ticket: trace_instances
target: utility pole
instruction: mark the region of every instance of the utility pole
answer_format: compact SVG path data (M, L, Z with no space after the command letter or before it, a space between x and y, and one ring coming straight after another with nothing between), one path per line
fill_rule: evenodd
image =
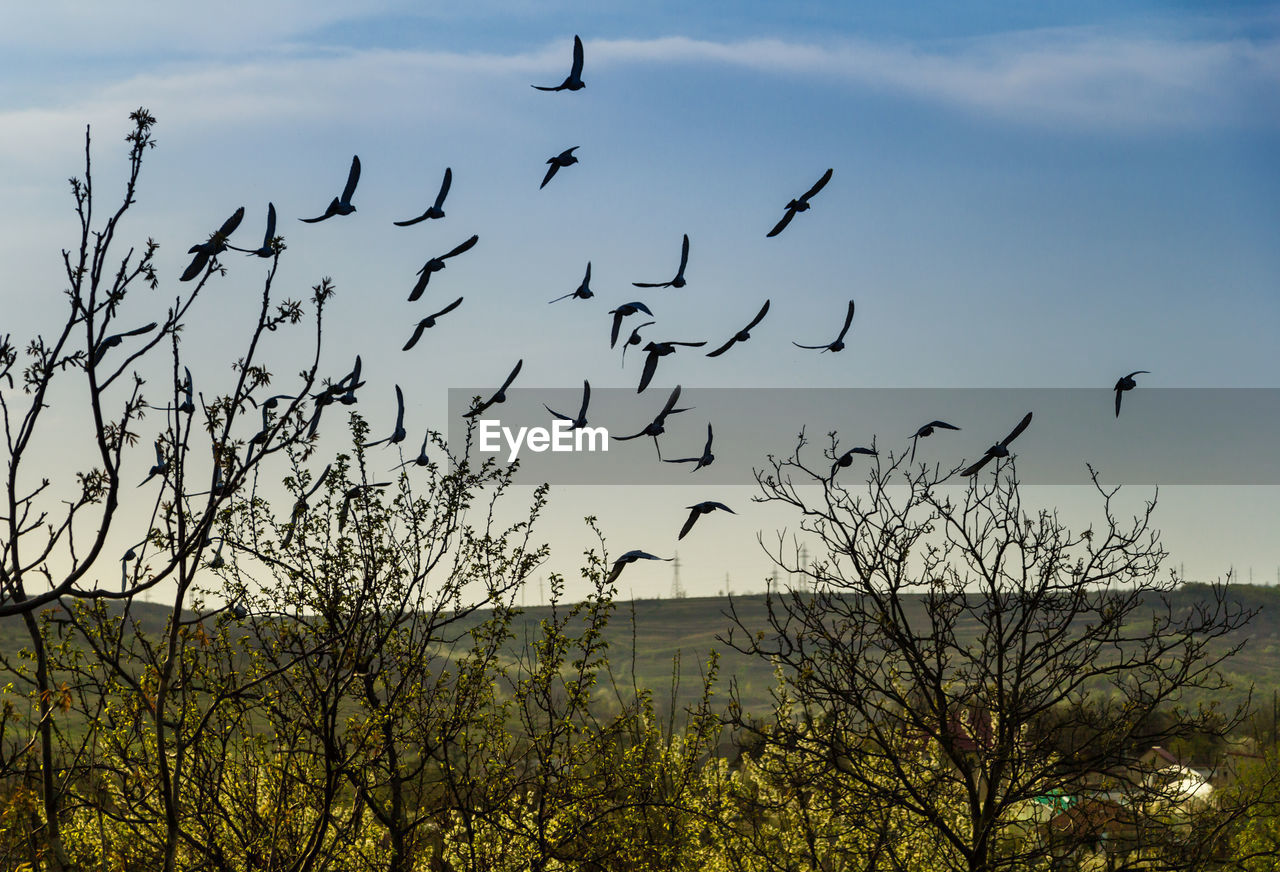
M679 575L680 565L679 557L677 552L674 557L673 566L673 578L671 592L672 599L681 599L685 597L685 591L681 584Z

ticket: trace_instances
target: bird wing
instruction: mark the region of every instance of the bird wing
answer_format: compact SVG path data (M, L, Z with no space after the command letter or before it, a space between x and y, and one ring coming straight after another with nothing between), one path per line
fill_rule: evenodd
M189 265L180 277L180 281L186 282L192 280L203 271L209 260L209 256L202 251L198 251Z
M584 278L581 285L584 288L588 286L591 278L591 262L589 261L586 267Z
M325 220L336 214L336 209L339 204L339 200L335 197L331 202L322 215L314 218L298 219L305 223L317 223Z
M426 328L426 325L431 317L422 319L418 322L411 337L403 347L402 351L408 351L414 347L419 340Z
M1118 417L1121 406L1123 391L1119 384L1115 388L1115 402L1114 406L1115 410L1115 417Z
M849 300L846 317L842 328L835 342L842 341L850 327L855 311L855 301Z
M814 345L815 346L802 345L793 341L793 345L800 348L805 349L824 349L829 348L830 344Z
M671 414L674 407L681 393L681 386L677 385L673 390L666 403L658 416L658 419L664 419L667 415Z
M273 203L269 202L266 230L264 238L263 248L268 248L275 236L276 220L276 212Z
M545 187L558 171L559 165L554 162L554 158L548 161L550 165L546 173L542 182L539 187L541 189Z
M772 229L766 235L767 238L771 238L780 234L788 225L796 213L794 209L789 208L785 212L783 216Z
M465 297L460 297L438 312L430 316L428 320L441 317L457 308L462 302Z
M802 202L806 202L811 198L821 191L830 180L833 174L833 168L829 168L817 182L800 198Z
M340 199L342 203L349 204L355 190L360 177L361 165L358 156L353 156L353 158L346 183Z
M553 303L576 295L576 291L569 293L553 299L549 303Z
M451 168L446 166L441 186L433 204L435 209L441 209L444 201L451 187L452 175Z
M614 310L611 331L610 349L615 348L623 317L626 317L617 310Z
M403 394L400 386L397 384L395 388L398 409L395 429L398 431L403 429L403 424L405 408Z
M217 235L224 240L239 226L244 216L245 210L243 206L237 209L222 225L219 230Z
M957 431L961 430L961 428L939 420L935 420L930 422L927 426L937 428L939 428Z
M724 344L713 351L706 354L707 357L716 357L722 354L731 348L737 341L736 334Z
M552 409L544 403L544 408L554 417L558 419L572 422L574 419L568 416L558 412Z
M716 509L726 511L732 514L736 514L736 512L723 503L714 501L709 501L705 504L711 506Z
M411 226L426 220L429 214L428 212L421 213L421 215L411 219L393 222L394 226Z
M641 393L648 386L655 372L658 361L659 355L651 351L647 355L637 393Z
M684 233L682 243L682 250L681 257L677 273L677 276L683 276L685 270L687 265L690 244L688 235Z
M692 529L700 513L698 506L692 507L689 515L682 527L677 538L682 540L686 534Z
M441 256L440 260L448 259L463 253L475 246L478 241L478 234L475 234L456 247L446 254Z
M584 54L583 45L578 35L574 36L573 60L570 74L571 78L580 80L584 63Z
M498 393L504 392L512 383L522 368L523 360L519 359L500 389Z
M1013 440L1025 430L1031 421L1032 417L1032 413L1028 412L1009 434L1000 444L1007 447Z
M979 471L991 460L993 455L989 454L984 454L984 456L961 472L961 476L970 476L974 475Z
M691 347L700 347L706 345L708 341L691 342L681 342L673 341L665 343L664 344L675 346L675 345Z
M419 278L412 289L407 301L413 302L420 298L424 292L428 284L430 278L431 272L424 267L420 272Z
M743 330L744 332L752 329L761 322L769 310L770 302L767 298L765 303L753 319Z
M589 403L591 391L589 381L584 379L583 399L578 416L578 420L584 419Z
M156 328L157 324L156 322L152 322L144 326L118 334L120 336L133 336L147 333Z
M633 282L633 286L644 288L670 287L673 282L653 283L647 283Z
M703 456L705 457L710 452L713 439L712 425L708 423L708 435L706 443L705 443Z

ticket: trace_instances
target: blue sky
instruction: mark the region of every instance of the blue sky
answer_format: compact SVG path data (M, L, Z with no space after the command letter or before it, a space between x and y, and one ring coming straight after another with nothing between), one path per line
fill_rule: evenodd
M494 3L228 3L201 17L170 3L57 3L5 11L0 38L0 184L8 221L0 242L0 286L10 331L20 337L59 316L59 249L71 243L74 218L64 179L78 172L84 124L92 123L103 188L119 179L126 112L144 104L161 120L129 231L161 242L161 269L172 287L190 245L244 204L243 245L260 233L267 200L275 201L288 247L278 281L294 297L328 274L340 289L325 357L335 372L361 352L372 378L360 406L376 423L392 413L392 382L406 387L410 432L441 425L447 388L496 382L523 356L523 387L629 386L639 377L607 349L608 308L631 299L648 300L660 322L651 338L721 340L747 321L767 296L774 308L748 344L717 360L678 355L664 362L655 387L1095 387L1106 393L1119 374L1148 368L1147 385L1165 387L1277 387L1276 339L1280 316L1280 8L1274 4L1024 3ZM730 572L736 589L753 588L767 571L754 537L795 520L751 508L744 488L558 490L547 527L557 569L571 575L586 540L577 520L597 511L614 550L672 551L684 505L720 498L742 510L680 544L686 588L711 594ZM1162 489L1165 544L1193 575L1216 575L1232 564L1273 580L1280 557L1273 535L1280 488ZM236 259L184 342L202 384L227 379L225 341L250 314L261 263ZM423 308L404 302L419 266L476 232L481 242L434 279L423 305L467 300L413 353L397 350ZM303 226L339 191L353 152L364 162L354 216ZM859 303L848 349L838 356L801 352L789 343L821 340L852 297ZM831 166L834 180L778 239L764 239L783 206ZM586 42L585 91L544 95L528 87L564 78L575 32ZM642 295L630 282L662 279L674 268L683 232L693 240L686 288ZM445 220L397 229L432 199L445 165L455 172ZM968 425L959 454L972 457L1009 429L1003 421ZM582 160L539 191L545 159L574 144ZM669 569L628 569L637 595L668 590ZM589 259L596 299L545 304L576 286ZM1064 506L1084 499L1070 487L1045 497Z

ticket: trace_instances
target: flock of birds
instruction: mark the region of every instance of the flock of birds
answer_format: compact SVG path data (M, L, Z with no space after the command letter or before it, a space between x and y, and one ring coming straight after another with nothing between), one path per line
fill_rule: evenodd
M205 241L188 249L193 258L180 279L188 282L203 274L217 256L228 249L263 258L273 257L276 250L276 209L269 203L263 244L255 249L238 248L227 241L245 216L243 206ZM647 436L653 439L660 462L690 464L694 473L714 463L712 426L709 422L703 452L696 457L663 458L659 441L669 416L688 411L689 407L677 408L682 388L677 385L653 420L637 433L612 438L622 442ZM360 357L351 372L312 397L315 409L309 433L315 434L322 409L331 403L354 404L356 389L365 384L360 379ZM646 354L637 391L642 394L654 379L659 360L684 348L701 348L708 343L704 341L649 341L639 350ZM353 200L362 170L358 156L353 157L344 187L319 216L299 220L311 224L356 212ZM449 259L465 254L477 244L479 235L473 235L444 254L425 262L407 299L412 302L423 296L432 275L445 269ZM784 213L765 237L778 237L830 182L834 171L829 168L805 193L785 204ZM993 459L1009 456L1009 446L1032 423L1029 411L1001 441L994 443L978 460L961 471L961 476L974 476ZM582 79L584 56L582 40L575 35L571 72L558 86L531 86L540 91L578 91L586 86ZM445 217L444 205L452 183L452 170L447 167L433 204L417 217L393 223L402 227ZM616 348L625 319L642 313L652 319L653 313L643 301L632 301L611 309L610 348ZM493 406L504 402L524 363L519 359L496 392L473 406L464 416L472 420ZM691 244L687 234L683 237L678 267L670 281L632 283L637 289L684 288ZM769 312L770 303L767 299L749 323L705 356L715 358L746 341ZM837 353L842 351L855 314L855 302L849 299L842 327L833 341L812 345L792 343L802 349ZM431 327L462 304L463 296L417 322L403 350L411 350ZM702 516L718 510L735 514L728 505L708 500L686 507L690 511L676 539L684 539ZM385 438L366 443L364 447L399 444L407 437L403 391L396 385L397 415L393 432ZM144 334L157 327L153 324L103 338L97 343L92 358L94 366L128 337ZM548 168L539 188L545 187L560 170L577 163L576 145L546 160ZM555 418L570 422L573 428L586 427L591 393L589 381L584 380L582 403L573 417L546 407ZM626 566L639 560L671 560L638 549L626 552L613 562L608 582L614 582ZM940 430L959 431L958 426L936 419L918 428L911 436L910 462L914 464L917 442ZM308 491L295 501L286 546L312 497L327 477L328 467ZM390 486L390 481L360 484L345 492L338 527L345 527L352 501L366 490ZM875 448L855 447L834 458L831 477L860 455L876 456ZM1136 388L1134 376L1147 373L1140 369L1120 378L1115 385L1115 413L1118 418L1123 394ZM590 261L581 283L575 290L551 301L592 299ZM658 322L651 320L636 325L621 345L624 366L627 349L645 342L639 331ZM264 439L270 427L269 413L280 400L293 398L281 394L262 403L263 429L251 442ZM157 442L157 461L144 483L166 472L167 463ZM418 456L397 466L428 465L425 439ZM192 389L189 370L183 390L189 405Z

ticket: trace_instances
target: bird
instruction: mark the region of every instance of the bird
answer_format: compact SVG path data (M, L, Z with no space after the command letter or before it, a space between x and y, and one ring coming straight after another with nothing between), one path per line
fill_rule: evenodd
M560 168L569 166L578 162L578 158L572 154L580 146L574 146L547 160L546 163L550 165L539 188L543 189L556 174Z
M227 246L235 250L244 252L251 256L266 258L272 257L276 251L272 241L275 239L276 213L273 203L269 202L266 227L262 247L252 250Z
M1014 439L1024 431L1031 421L1033 415L1029 411L1013 430L1000 442L989 448L979 460L961 472L961 476L970 476L974 475L993 458L1009 456L1008 446Z
M802 349L816 349L820 348L826 351L839 352L845 348L844 337L849 329L854 315L855 307L854 300L849 300L846 317L842 328L836 339L831 343L823 345L802 345L793 341L793 344Z
M436 323L436 319L450 312L459 306L462 302L464 298L459 296L459 298L441 310L419 321L412 335L408 341L403 347L402 351L408 351L414 347L426 329L434 327Z
M506 401L506 392L522 368L523 360L520 358L500 388L490 398L463 415L463 417L472 418L480 414L495 403L502 403Z
M572 418L557 412L544 404L544 408L555 418L571 422L573 429L579 429L585 427L587 423L586 412L590 399L590 395L591 391L589 381L584 379L583 398L579 411L576 417Z
M365 382L359 380L362 367L361 355L357 355L352 370L338 382L331 386L332 398L345 405L351 405L356 402L355 391L359 388L364 386Z
M583 45L578 35L574 35L573 61L570 73L559 86L530 86L541 91L560 91L564 90L575 91L580 90L586 86L581 77L584 59Z
M411 302L418 300L427 287L431 274L443 270L446 266L444 261L470 250L478 241L478 233L461 243L444 255L430 259L418 272L420 277L407 299Z
M99 364L107 351L120 345L125 337L145 334L156 328L157 322L152 322L142 327L109 336L100 341L95 348L93 363L95 365Z
M315 218L299 219L305 223L316 223L337 215L348 215L357 210L350 202L360 177L361 167L358 155L353 157L346 184L340 197L335 197L322 215Z
M426 450L432 431L428 431L425 436L419 453L416 458L406 461L393 468L398 469L402 468L407 465L426 466L430 464L430 459L426 452Z
M768 298L757 314L748 325L738 332L720 347L706 354L707 357L717 357L731 348L735 343L747 341L750 337L749 331L759 324L768 312L770 305Z
M221 553L226 540L223 537L219 542L218 548L216 550L214 556L207 565L210 569L221 569L226 565Z
M584 277L579 287L570 293L549 301L550 304L570 297L582 299L589 299L593 297L594 293L589 286L591 275L591 262L589 261L587 265Z
M194 413L195 409L193 397L193 381L189 368L184 366L185 380L177 386L183 393L183 401L178 405L174 407L165 407L165 410L172 410L188 414Z
M328 464L310 489L299 496L294 505L291 512L290 528L282 544L285 548L290 544L296 528L309 506L308 501L319 489L325 481L331 469L331 464Z
M690 244L688 234L683 234L682 252L678 270L674 278L668 282L658 283L649 283L633 282L633 286L645 288L671 287L682 288L687 284L684 275L687 264Z
M168 465L163 453L161 440L156 440L154 444L156 462L150 469L147 476L137 487L143 486L153 477L158 475L163 476L167 473Z
M296 397L292 395L288 395L281 394L269 397L260 404L254 401L252 397L248 397L249 401L257 408L275 409L280 400L289 399L295 399Z
M392 222L397 226L411 226L427 219L439 219L445 217L442 205L451 187L452 175L451 168L446 167L441 185L432 206L419 216L410 220Z
M859 447L855 447L845 452L835 459L830 473L833 477L838 469L849 467L852 463L854 455L878 456L878 452L873 448Z
M697 470L710 465L714 462L715 458L711 451L713 438L712 425L708 422L707 436L707 440L704 447L703 453L698 457L674 459L667 459L663 462L676 463L694 463L695 465L691 472L696 472Z
M652 316L652 313L643 302L629 302L609 311L609 314L614 316L612 323L610 349L615 347L623 318L639 312ZM637 335L635 344L638 344L639 339ZM632 344L628 339L628 344Z
M690 531L699 517L718 509L726 511L732 514L737 514L725 504L715 501L705 501L688 507L691 511L678 536L678 540L683 539Z
M244 207L239 207L206 242L195 245L189 249L188 253L195 255L193 259L180 278L180 281L190 281L203 272L210 259L228 248L227 239L238 226L243 218L245 212Z
M1118 380L1115 385L1114 389L1115 393L1115 416L1118 417L1120 411L1122 395L1126 391L1134 389L1137 385L1134 377L1138 374L1149 374L1149 371L1134 371Z
M366 449L383 443L390 445L398 444L408 435L404 427L404 419L405 409L402 391L398 383L395 387L398 408L395 428L392 434L385 439L364 443L362 447Z
M623 437L611 437L621 441L625 441L645 436L651 436L657 449L659 458L661 461L661 452L658 444L657 437L665 432L665 421L668 415L690 410L693 407L675 408L681 393L681 386L677 385L672 392L664 406L657 416L638 433Z
M913 463L916 450L916 445L919 438L925 438L933 434L937 428L959 431L961 428L939 420L934 420L919 428L912 436L912 448L909 463Z
M783 231L797 213L807 211L810 207L809 200L823 189L830 180L833 174L833 169L829 168L817 182L804 194L800 198L791 200L786 206L784 215L766 236L770 238L775 237Z
M707 341L691 342L679 342L671 341L656 343L651 341L645 345L644 350L647 354L641 379L637 393L643 392L650 382L656 370L658 358L675 353L676 346L699 347L705 345Z
M350 502L363 491L375 488L379 488L389 486L391 482L375 483L357 485L347 490L344 495L343 502L339 515L339 528L340 532L345 526L349 512Z
M626 566L640 559L653 560L659 560L669 562L675 558L661 558L641 550L633 550L625 553L614 561L611 572L606 581L606 584L612 584L618 577Z
M639 331L645 327L653 325L656 321L651 321L642 323L632 330L630 335L624 344L622 355L622 362L625 367L625 355L628 347L638 345L643 341Z

